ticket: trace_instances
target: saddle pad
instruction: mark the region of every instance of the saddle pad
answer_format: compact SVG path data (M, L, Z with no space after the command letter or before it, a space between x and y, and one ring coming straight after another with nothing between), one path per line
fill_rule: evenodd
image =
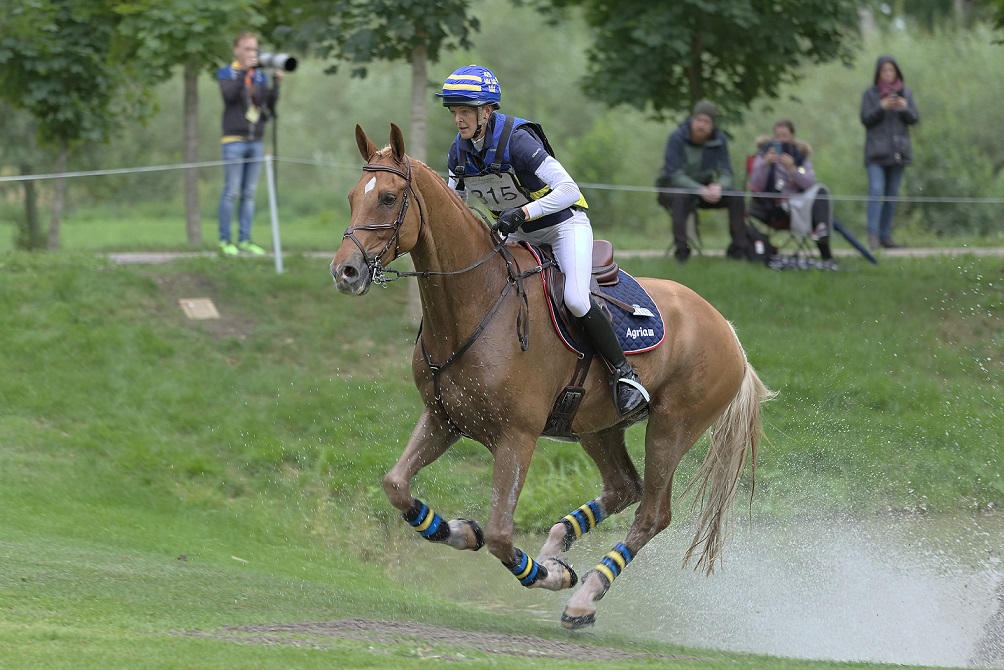
M662 315L654 301L636 279L620 268L618 272L619 282L614 286L600 286L600 292L634 307L636 312L641 311L642 315L627 311L614 303L606 301L613 320L613 326L623 350L627 354L642 353L657 348L665 340L665 327Z
M663 319L657 305L637 280L622 269L618 269L618 283L611 286L599 286L600 292L638 309L634 311L647 311L652 316L632 314L614 303L597 298L596 300L606 303L613 318L613 326L619 342L625 354L639 354L654 349L662 343L665 337L665 328ZM551 301L547 300L549 315L557 333L567 347L578 354L582 354L582 348L572 336L561 320L556 317ZM541 257L538 251L531 245L525 245L540 263ZM544 273L540 273L545 296L549 294Z

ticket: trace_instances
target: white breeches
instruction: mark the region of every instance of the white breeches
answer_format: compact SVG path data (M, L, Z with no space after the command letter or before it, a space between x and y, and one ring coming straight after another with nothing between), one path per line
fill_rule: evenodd
M529 233L520 230L508 236L507 242L526 241L535 244L547 244L551 246L558 264L565 275L564 300L570 312L577 317L585 315L591 307L589 287L592 265L592 256L593 234L587 214L579 210L573 210L573 217L557 225Z

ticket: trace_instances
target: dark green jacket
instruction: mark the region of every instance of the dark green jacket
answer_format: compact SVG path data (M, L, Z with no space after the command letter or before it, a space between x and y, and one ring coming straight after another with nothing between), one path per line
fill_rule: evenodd
M691 119L687 118L668 138L665 149L664 164L656 182L659 187L685 188L696 189L703 185L714 183L720 184L723 190L729 190L733 183L733 172L731 166L727 139L724 133L716 127L707 141L701 145L691 143Z

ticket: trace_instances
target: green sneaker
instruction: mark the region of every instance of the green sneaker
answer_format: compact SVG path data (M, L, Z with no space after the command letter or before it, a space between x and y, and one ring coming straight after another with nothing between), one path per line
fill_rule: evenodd
M239 253L238 247L231 242L222 239L219 243L219 250L221 255L225 257L236 257Z
M265 255L266 251L259 246L249 241L241 241L237 246L239 250L249 254L258 256Z

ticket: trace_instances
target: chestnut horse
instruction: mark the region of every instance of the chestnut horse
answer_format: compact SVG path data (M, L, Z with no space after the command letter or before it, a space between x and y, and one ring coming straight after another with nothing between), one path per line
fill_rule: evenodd
M772 395L751 366L733 328L715 308L689 288L668 280L640 278L665 319L666 339L659 347L631 358L650 396L642 478L630 458L625 443L626 424L614 407L605 365L593 365L584 383L585 395L570 428L602 476L602 493L555 523L535 560L513 545L514 512L534 450L555 400L576 369L577 356L561 342L549 318L537 260L520 245L507 245L464 203L434 170L406 155L402 132L392 123L389 146L380 151L357 124L354 134L365 164L362 177L349 194L351 220L329 269L340 293L364 296L373 284L388 281L386 265L410 252L416 271L396 274L417 277L422 306L422 326L412 359L414 379L426 406L401 456L382 482L389 500L424 538L459 549L478 550L484 545L527 587L558 590L579 585L567 602L561 621L569 629L593 624L597 602L636 554L671 522L673 474L684 455L710 427L710 448L694 481L699 527L683 561L685 565L700 549L696 567L711 573L727 535L738 481L749 453L753 474L761 431L760 405ZM411 494L410 483L418 472L444 454L463 435L486 445L493 459L490 517L483 532L475 520L445 519ZM579 580L564 556L574 541L608 516L639 503L626 538Z

